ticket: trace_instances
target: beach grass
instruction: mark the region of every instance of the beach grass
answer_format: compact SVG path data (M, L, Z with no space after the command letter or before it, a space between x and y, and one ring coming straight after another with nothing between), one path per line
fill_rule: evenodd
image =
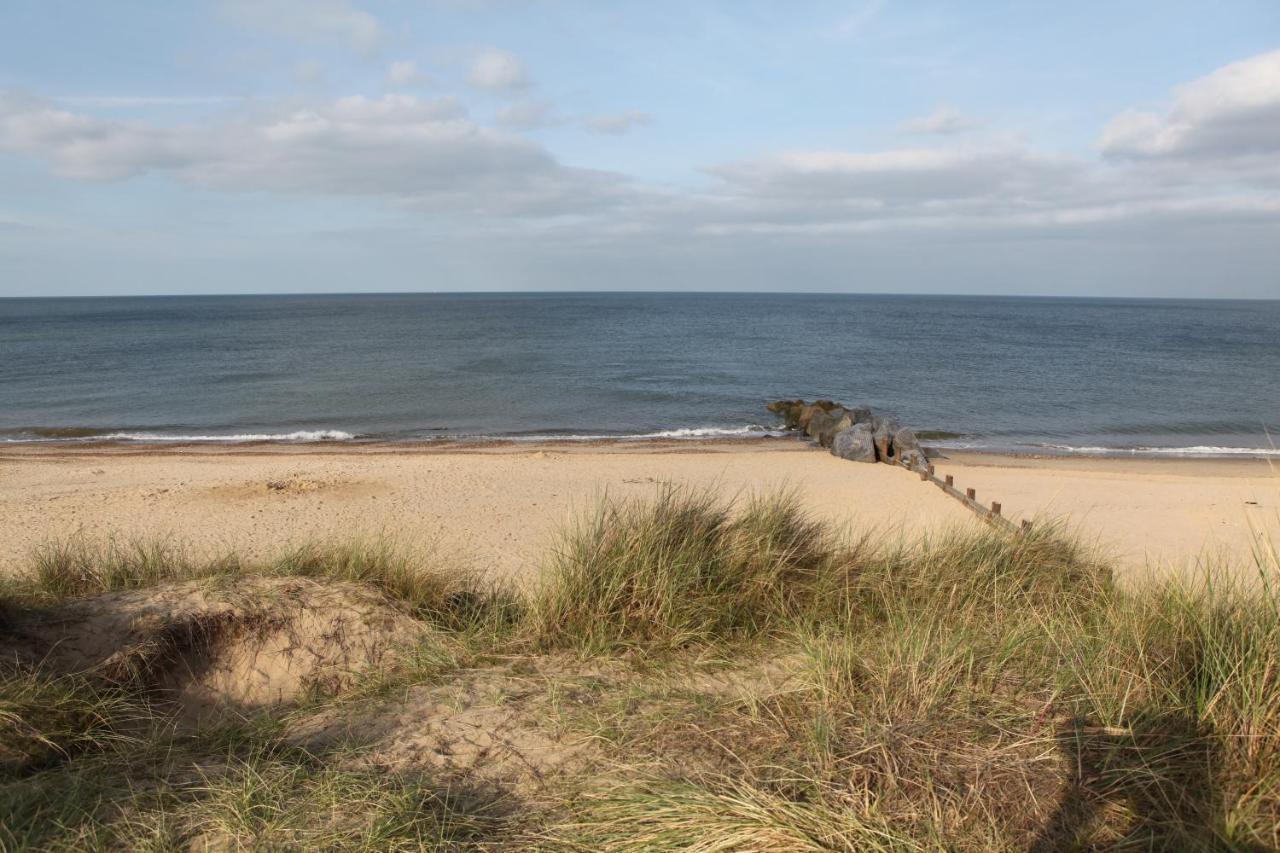
M200 561L167 544L113 546L73 540L41 550L28 573L3 588L11 621L68 599L183 580L262 573L369 584L432 626L429 640L396 672L378 673L376 687L277 708L259 718L189 731L166 717L159 702L78 675L7 663L0 683L0 802L7 848L129 847L154 849L319 846L328 849L491 848L585 850L1033 850L1094 849L1263 850L1280 848L1280 602L1273 570L1260 561L1256 583L1236 567L1209 567L1197 576L1118 584L1102 559L1049 522L1020 535L978 528L892 541L841 535L809 517L794 494L746 496L731 504L704 491L664 487L647 501L605 500L564 532L545 562L542 585L525 596L493 589L389 543L313 544L258 563L227 557ZM363 762L359 738L319 750L298 748L291 733L306 720L357 703L371 714L416 689L439 692L431 707L495 705L510 719L592 756L563 771L475 777L427 766L382 771ZM476 677L504 687L477 699ZM404 721L406 737L430 721Z
M455 627L511 621L520 605L513 595L497 585L485 582L464 568L447 567L430 552L420 553L383 537L331 542L310 542L285 549L270 559L253 561L231 554L199 557L169 539L100 540L73 537L48 543L35 550L28 574L0 580L0 596L9 603L46 604L103 593L146 588L164 583L243 576L298 577L365 584L383 592L421 618Z

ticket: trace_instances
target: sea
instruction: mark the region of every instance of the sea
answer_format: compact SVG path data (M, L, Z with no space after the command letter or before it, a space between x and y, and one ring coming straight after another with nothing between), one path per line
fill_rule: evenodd
M313 442L564 441L778 437L780 424L764 405L778 398L828 398L892 414L937 447L1032 453L1161 456L1280 456L1280 301L777 294L561 293L553 294L372 294L0 299L0 442Z

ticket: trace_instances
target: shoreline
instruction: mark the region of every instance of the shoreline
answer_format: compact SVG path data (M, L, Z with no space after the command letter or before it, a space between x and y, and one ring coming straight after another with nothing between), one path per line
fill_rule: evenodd
M21 456L36 456L39 452L91 454L95 452L122 455L131 452L142 455L171 453L188 455L194 451L220 453L327 453L362 452L429 453L505 450L633 448L647 449L696 448L778 446L790 442L807 449L815 449L801 434L765 434L758 435L702 436L691 437L603 436L552 438L540 436L533 438L499 437L416 439L411 440L371 439L296 441L274 439L256 440L147 440L41 439L0 441L0 459L12 450ZM1280 466L1280 449L1259 448L1227 453L1193 453L1194 447L1154 450L1106 449L1100 452L954 447L926 442L923 447L931 460L952 458L1042 462L1048 461L1210 463L1231 462L1252 463L1273 461Z

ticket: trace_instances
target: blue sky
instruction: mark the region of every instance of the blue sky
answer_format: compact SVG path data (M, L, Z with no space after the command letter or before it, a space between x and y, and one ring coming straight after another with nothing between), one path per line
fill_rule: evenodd
M223 0L183 3L8 0L0 29L0 295L351 291L676 289L1280 297L1280 4L1273 2L1026 3L1022 2L559 2L531 0Z

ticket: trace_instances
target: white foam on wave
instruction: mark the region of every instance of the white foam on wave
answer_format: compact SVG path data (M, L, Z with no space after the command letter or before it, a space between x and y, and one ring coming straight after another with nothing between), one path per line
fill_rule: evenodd
M1183 446L1161 446L1115 447L1045 443L1037 444L1003 444L991 442L961 442L945 440L922 441L924 446L942 449L982 451L993 453L1042 452L1058 455L1104 456L1179 457L1280 457L1280 449L1252 447L1203 445Z
M1280 449L1247 447L1199 445L1178 447L1144 447L1124 448L1047 444L1039 446L1057 452L1090 455L1158 455L1181 456L1251 456L1280 457Z
M755 437L779 437L788 434L786 430L769 428L759 425L749 425L738 427L701 427L679 428L645 433L615 434L538 434L513 436L507 435L486 435L470 436L471 440L494 441L512 441L533 443L556 442L609 441L633 441L666 439L679 440L690 440L714 438Z
M627 438L648 439L658 438L691 439L710 437L730 437L751 435L760 436L780 436L786 433L782 430L774 430L757 425L728 428L714 427L680 428L636 435L626 436Z
M228 443L270 441L312 442L317 441L346 441L355 438L353 434L338 430L303 430L287 433L247 433L227 435L210 435L198 434L192 435L139 432L119 432L93 436L88 440L99 441L183 442L223 442Z

